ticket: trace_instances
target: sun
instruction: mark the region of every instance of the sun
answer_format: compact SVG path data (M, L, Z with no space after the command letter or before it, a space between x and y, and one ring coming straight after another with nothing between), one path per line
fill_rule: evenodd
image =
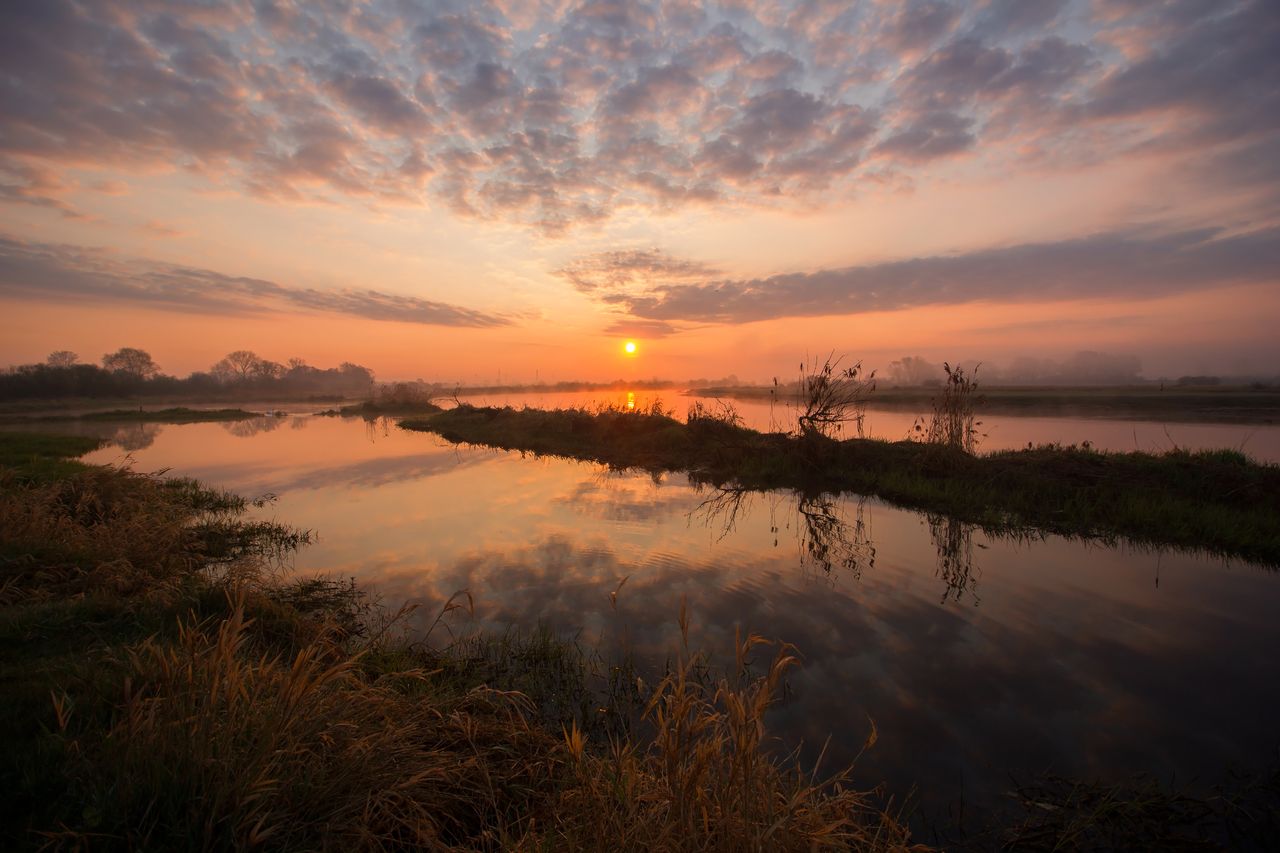
M628 340L624 345L623 349L628 355L632 355L636 354L637 350L637 344L633 341Z

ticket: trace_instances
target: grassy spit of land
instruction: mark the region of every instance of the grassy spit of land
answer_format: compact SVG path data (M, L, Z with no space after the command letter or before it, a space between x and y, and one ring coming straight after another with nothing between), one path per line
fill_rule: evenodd
M401 402L368 400L359 403L316 412L316 416L333 417L363 417L367 418L419 416L441 412L443 408L429 401Z
M403 428L435 432L450 441L598 461L614 466L686 472L697 481L750 488L791 488L803 491L848 491L882 497L903 506L941 513L999 532L1041 531L1096 538L1125 537L1140 543L1200 549L1277 566L1280 556L1280 466L1258 464L1236 451L1144 453L1111 453L1056 445L976 456L954 448L918 442L859 439L836 440L816 434L801 436L757 432L710 416L683 423L661 412L512 409L460 406L431 416L401 421Z
M8 415L0 416L0 423L18 424L27 423L45 423L75 421L108 422L143 422L167 424L181 424L203 422L218 422L246 420L264 416L259 412L252 412L237 408L211 409L195 409L184 407L172 407L161 409L145 409L140 407L136 409L121 409L101 410L74 414Z
M309 534L246 517L246 501L187 480L160 478L68 460L96 445L90 438L0 434L0 756L0 844L6 849L61 847L112 849L443 849L590 850L907 849L903 826L840 776L822 783L769 756L763 718L795 656L782 645L761 675L707 680L700 655L684 653L655 686L626 683L645 736L632 735L623 713L600 714L586 653L545 633L475 639L438 649L401 631L350 583L281 577L277 558L307 541ZM740 643L737 662L763 655L758 637Z

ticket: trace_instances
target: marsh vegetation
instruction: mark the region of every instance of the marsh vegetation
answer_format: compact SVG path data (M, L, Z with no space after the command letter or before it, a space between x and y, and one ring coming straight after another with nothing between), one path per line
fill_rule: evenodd
M798 651L742 632L723 655L698 652L687 627L698 615L663 614L681 630L663 666L636 665L624 651L534 622L451 633L453 619L471 619L471 596L449 598L425 616L374 607L356 582L291 577L280 570L310 534L281 526L252 504L196 483L78 465L65 457L89 450L94 440L10 435L1 439L5 530L0 630L15 760L4 779L19 794L5 819L15 844L126 846L407 846L595 849L622 845L727 849L776 845L777 832L838 848L889 849L908 843L907 819L918 837L956 849L1014 844L1040 850L1082 839L1168 838L1187 842L1256 835L1268 781L1215 798L1170 787L1039 779L1015 789L1026 814L975 825L908 818L901 810L906 785L878 795L866 773L813 777L813 752L791 754L769 735L796 683ZM884 442L858 436L873 377L829 359L809 366L810 389L788 434L751 431L733 402L694 399L683 422L659 398L557 411L435 404L434 391L417 383L380 386L360 405L332 413L364 417L367 444L422 441L390 428L397 417L456 442L605 462L610 468L683 473L702 493L693 515L728 537L738 520L769 514L772 532L795 537L797 576L833 590L840 584L878 583L896 570L871 522L876 496L920 509L938 607L990 608L992 543L1011 537L1040 541L1049 533L1205 549L1276 565L1276 470L1233 451L1126 455L1057 446L981 455L976 384L960 370L952 389L938 388L914 441ZM384 488L429 464L410 458L368 474L327 466L324 477L370 477ZM289 438L358 428L348 420L293 418ZM232 421L201 433L201 453L213 436L270 436ZM168 767L183 768L183 785L164 787ZM504 582L522 586L517 568L504 561ZM440 450L464 468L475 455ZM633 589L622 585L609 600L625 604ZM591 551L571 551L568 560L596 561ZM204 430L194 417L174 434ZM479 538L491 522L474 518Z
M769 749L764 719L797 658L787 645L774 645L759 673L749 664L767 645L755 634L739 638L732 667L717 677L686 642L663 677L629 694L639 729L601 740L587 658L579 648L544 634L433 644L397 629L397 616L373 607L353 584L281 576L281 558L310 539L310 533L243 517L247 501L187 480L165 480L124 470L45 463L85 450L84 441L8 435L0 478L1 564L0 660L5 688L4 834L10 849L54 846L209 849L257 846L273 848L665 849L904 849L909 835L876 798L853 790L845 773L818 781ZM690 616L677 615L686 640ZM441 614L464 604L452 598Z

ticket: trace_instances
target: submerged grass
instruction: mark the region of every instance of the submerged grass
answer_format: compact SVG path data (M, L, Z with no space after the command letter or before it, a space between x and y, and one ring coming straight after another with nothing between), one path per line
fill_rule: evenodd
M698 418L682 423L664 413L647 412L482 408L464 404L429 417L402 421L403 428L435 432L450 441L602 462L611 466L687 472L694 481L751 488L794 488L805 492L846 491L879 496L904 506L947 515L998 532L1043 531L1102 539L1125 537L1140 543L1198 549L1280 566L1280 466L1258 464L1236 451L1113 453L1056 445L978 456L947 445L852 438L841 441L813 433L797 436L752 431L728 419Z
M192 483L72 464L53 476L36 476L26 460L83 451L80 440L30 440L0 458L19 460L0 472L0 547L4 597L0 602L0 786L0 842L5 848L194 849L683 849L687 850L832 849L907 849L906 830L843 776L818 781L770 754L764 716L795 657L783 645L764 676L706 679L703 658L684 651L662 681L641 697L644 737L618 729L593 736L579 699L584 689L582 651L547 634L471 639L439 649L401 634L347 582L317 579L288 582L277 575L278 557L307 539L301 532L245 519L245 501ZM739 673L759 637L738 643Z

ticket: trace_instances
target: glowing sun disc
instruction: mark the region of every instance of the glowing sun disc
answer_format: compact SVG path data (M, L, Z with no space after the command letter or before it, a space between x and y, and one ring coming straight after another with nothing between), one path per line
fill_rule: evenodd
M627 341L624 345L624 349L627 354L635 354L637 351L637 344L633 341Z

